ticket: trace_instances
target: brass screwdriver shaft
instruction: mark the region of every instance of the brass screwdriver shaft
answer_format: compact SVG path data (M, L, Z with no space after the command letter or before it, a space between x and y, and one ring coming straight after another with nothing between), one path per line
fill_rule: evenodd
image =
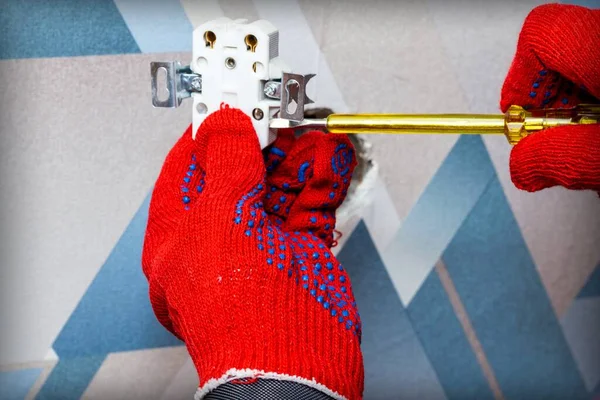
M327 130L331 133L341 133L350 132L362 134L378 133L387 134L505 134L505 119L503 115L440 114L436 115L416 114L407 115L397 114L366 114L358 115L332 114L327 119Z
M546 129L565 125L592 124L600 124L600 105L580 105L575 107L566 109L550 109L526 110L519 106L511 106L505 114L433 114L331 114L324 120L314 120L306 119L299 123L291 124L288 120L276 119L271 121L271 127L277 129L295 127L303 128L314 127L326 128L330 133L387 134L490 134L505 135L510 144L517 144L524 136Z
M528 111L519 106L511 106L505 114L490 115L482 114L440 114L436 115L420 114L365 114L361 115L331 114L326 121L326 129L332 133L345 133L349 132L367 134L371 133L392 134L504 134L510 144L517 144L523 137L541 130L565 125L582 124L600 124L600 105L580 105L574 108L564 109L543 109Z

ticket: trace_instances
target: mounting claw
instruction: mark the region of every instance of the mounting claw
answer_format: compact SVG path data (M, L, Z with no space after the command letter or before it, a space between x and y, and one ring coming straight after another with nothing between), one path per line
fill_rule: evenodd
M152 103L154 107L174 108L179 106L183 99L190 97L192 92L202 93L202 77L198 74L193 73L189 66L181 66L180 62L176 61L171 62L151 62L151 77ZM166 80L165 84L168 95L167 99L162 100L158 98L158 74L161 69L165 71L166 75Z
M304 75L288 73L282 73L281 93L280 118L289 120L295 122L301 122L304 118L304 109L305 105L315 103L306 95L306 87L309 80L313 78L315 74Z

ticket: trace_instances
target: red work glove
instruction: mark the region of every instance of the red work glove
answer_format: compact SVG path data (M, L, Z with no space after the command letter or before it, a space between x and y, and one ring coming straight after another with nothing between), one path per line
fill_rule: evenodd
M571 107L581 103L598 103L600 99L600 10L592 10L578 6L550 4L537 7L527 17L520 35L516 55L502 89L501 107L504 113L511 104L532 107ZM532 192L558 185L571 189L588 189L600 191L600 125L566 126L538 132L523 139L512 150L510 161L512 181L518 188Z
M190 127L168 155L152 196L143 254L143 270L149 281L151 302L158 320L185 343L199 375L200 385L197 398L223 383L251 377L297 381L319 389L335 398L361 399L363 390L363 363L359 345L361 332L359 317L347 274L329 250L332 243L336 209L343 202L356 162L352 146L347 137L313 132L295 139L291 132L281 132L265 163L251 120L240 111L226 107L207 118L192 141Z

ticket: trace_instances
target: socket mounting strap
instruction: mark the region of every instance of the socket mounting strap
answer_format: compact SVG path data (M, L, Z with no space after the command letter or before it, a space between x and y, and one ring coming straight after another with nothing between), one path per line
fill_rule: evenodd
M284 72L282 75L282 80L280 92L281 102L279 117L283 119L298 123L304 120L304 107L308 104L314 103L306 94L306 86L310 79L316 75L314 74L304 75L288 73Z
M157 107L174 108L179 106L183 99L190 97L192 92L202 93L202 77L198 74L193 73L189 66L181 66L180 62L176 61L170 62L151 62L151 78L152 100L153 106ZM165 75L165 80L163 89L166 89L168 95L166 99L159 98L159 75L163 70Z

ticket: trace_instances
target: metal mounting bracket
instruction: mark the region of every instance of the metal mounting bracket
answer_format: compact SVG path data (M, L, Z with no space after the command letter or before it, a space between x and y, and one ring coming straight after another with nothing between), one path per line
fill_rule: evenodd
M193 92L202 93L202 77L198 74L193 73L189 66L181 66L181 62L176 61L170 62L151 62L151 78L152 100L153 106L157 107L174 108L179 106L183 99L190 97ZM167 99L160 99L158 86L159 74L161 70L164 70L166 79L165 83L168 94Z
M315 76L315 74L304 75L288 73L284 72L282 75L282 81L280 90L281 102L279 117L285 119L295 122L301 122L304 118L304 107L308 104L314 103L306 94L306 86L309 80Z

